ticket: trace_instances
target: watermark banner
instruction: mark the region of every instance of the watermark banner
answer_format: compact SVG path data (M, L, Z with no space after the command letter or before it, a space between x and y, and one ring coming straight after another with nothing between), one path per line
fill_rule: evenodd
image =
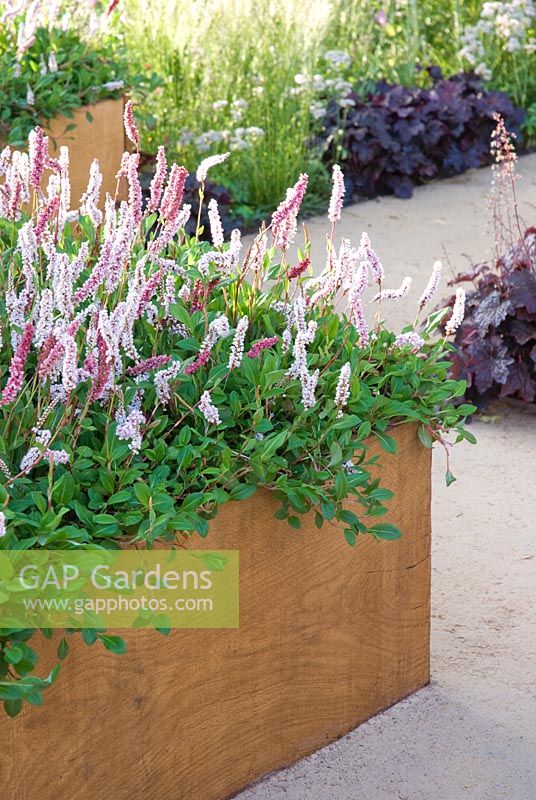
M197 628L235 628L239 626L239 551L171 550L96 550L12 550L0 551L0 628Z

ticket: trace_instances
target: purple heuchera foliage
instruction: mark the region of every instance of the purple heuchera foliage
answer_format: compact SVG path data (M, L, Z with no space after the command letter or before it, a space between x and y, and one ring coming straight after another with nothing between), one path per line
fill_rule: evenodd
M371 196L391 192L402 198L410 197L415 186L434 178L458 174L470 168L480 167L491 162L489 143L495 124L492 114L499 113L503 117L509 130L518 133L524 112L514 106L504 93L485 90L476 75L465 72L444 80L438 67L427 69L433 85L425 89L381 82L364 99L353 93L349 96L356 105L343 113L334 103L329 106L325 124L325 135L329 140L343 124L344 129L343 148L348 155L343 165L349 193Z
M521 239L498 262L494 270L487 265L479 265L471 272L458 275L454 283L473 282L474 289L467 291L465 317L456 334L454 341L456 349L452 356L452 370L454 377L467 380L468 386L466 398L482 407L495 397L513 397L532 404L536 399L536 228L529 228ZM454 303L454 296L449 302Z

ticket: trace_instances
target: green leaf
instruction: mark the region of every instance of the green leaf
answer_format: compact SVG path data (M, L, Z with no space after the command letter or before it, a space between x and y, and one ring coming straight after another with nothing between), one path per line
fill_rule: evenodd
M111 652L117 654L124 654L127 649L125 641L121 637L104 634L99 634L98 637L103 644L106 649Z
M130 490L124 489L114 494L108 499L107 504L112 505L119 505L124 503L132 499L132 494Z
M86 629L82 629L82 637L85 644L89 646L93 645L97 639L97 632L92 629L84 628Z
M146 484L142 483L136 483L134 487L134 491L138 500L143 506L148 507L151 496L151 493L149 488Z
M367 438L371 435L372 429L371 423L367 419L367 421L362 422L359 426L357 430L357 438L360 442Z
M333 519L336 511L335 506L332 501L322 501L320 505L321 511L325 519L329 521Z
M37 706L41 706L43 701L42 693L41 689L37 688L32 689L29 691L25 692L24 699L32 705Z
M391 436L387 434L375 431L376 436L379 440L383 449L387 452L392 454L396 453L397 449L397 443L395 439Z
M387 540L395 540L401 538L401 531L395 526L389 523L376 523L376 524L368 528L368 532L375 536L377 538Z
M344 522L349 525L356 526L359 522L357 515L353 512L347 509L341 509L337 514L337 519Z
M343 457L342 450L338 442L334 441L331 445L330 450L330 455L331 457L328 466L333 467L339 465L342 461Z
M208 535L209 530L209 526L208 521L204 518L198 515L194 515L194 528L199 535L204 538Z
M425 447L429 449L432 447L433 443L432 437L427 429L424 425L420 425L418 429L418 437L421 442Z
M465 417L474 414L477 410L477 406L470 404L462 404L456 407L456 411L461 415Z
M73 499L76 491L76 485L73 477L70 472L65 472L54 484L52 491L52 498L55 504L60 505L64 505Z
M24 653L21 647L15 645L13 646L4 648L3 653L5 660L9 663L15 665L23 659Z
M345 473L341 469L337 474L335 481L335 492L337 500L342 500L347 496L348 492L348 479Z
M199 556L207 569L218 572L223 572L228 561L228 557L223 554L206 552L207 553L200 553Z
M268 460L285 442L289 434L289 430L284 430L277 434L264 440L264 446L262 450L261 457L262 461Z
M7 700L19 700L22 694L21 688L16 684L21 683L16 681L9 682L0 682L0 700L6 701Z
M22 699L18 698L20 699L5 700L3 704L5 711L9 717L13 718L19 714L22 708Z
M172 316L177 320L189 328L192 321L191 318L190 311L183 305L177 303L171 305L169 311Z
M465 429L463 431L462 437L470 443L473 444L477 444L477 440L473 433Z
M63 636L59 643L57 651L58 658L62 660L68 655L69 651L69 646L66 638Z
M356 542L356 532L351 529L345 529L344 531L344 535L346 540L349 545L354 546L355 546Z
M230 495L230 500L244 500L250 497L255 493L257 488L256 485L248 484L246 485L240 485L236 486L231 490Z
M449 487L452 483L456 481L456 478L449 469L447 469L445 474L445 478L447 487Z

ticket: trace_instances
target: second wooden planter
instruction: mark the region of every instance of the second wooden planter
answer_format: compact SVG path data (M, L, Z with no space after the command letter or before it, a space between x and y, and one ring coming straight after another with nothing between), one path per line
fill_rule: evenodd
M81 107L73 111L73 117L58 116L44 124L44 129L49 138L49 155L57 159L60 147L64 145L69 148L70 165L71 207L78 208L81 196L86 191L91 164L94 159L98 160L103 179L100 194L100 206L104 208L104 199L107 191L112 197L116 195L117 182L116 177L126 145L123 122L124 99L109 99L101 101L94 105ZM126 181L122 180L119 186L118 199L126 199ZM47 169L41 186L45 190L50 173ZM0 151L5 144L0 139Z
M402 540L379 543L365 536L351 549L339 531L328 526L319 531L311 518L296 532L273 516L278 504L268 492L259 492L247 501L226 506L212 523L208 540L195 546L240 550L240 628L232 630L181 630L164 637L150 630L127 633L128 654L117 658L97 646L74 645L55 685L46 694L43 709L27 708L14 721L0 716L0 774L3 800L111 800L223 800L268 772L289 764L344 734L374 714L429 682L430 567L430 452L419 444L414 425L397 428L398 454L381 454L381 483L395 491L389 518L405 532ZM54 661L52 644L44 641L41 671Z
M82 107L73 111L73 117L58 116L49 122L45 130L50 139L50 155L57 157L60 146L65 145L69 148L70 160L71 202L72 208L78 208L81 195L85 192L88 182L90 166L94 158L98 159L103 178L101 190L101 206L103 206L106 191L113 197L116 191L117 181L115 177L120 165L122 155L125 149L125 140L123 122L124 101L110 99L101 101L94 105Z

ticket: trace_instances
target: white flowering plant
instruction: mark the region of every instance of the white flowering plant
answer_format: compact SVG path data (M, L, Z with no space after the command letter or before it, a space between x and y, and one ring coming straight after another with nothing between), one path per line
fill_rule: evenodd
M25 1L14 5L0 3L0 124L0 140L17 147L23 146L33 128L59 115L72 116L72 110L109 98L119 98L129 91L141 96L158 85L157 77L132 74L120 40L108 27L107 15L87 6L84 12L72 13L68 11L69 3L63 3L63 13L59 14L60 4L45 4Z
M525 133L530 143L536 139L536 125L533 118L536 113L536 6L533 0L513 0L497 1L493 0L482 4L479 17L476 22L465 27L461 36L461 44L460 57L483 79L509 94L515 103L528 110L525 125Z
M0 549L57 548L116 548L126 541L151 547L159 539L173 544L192 534L204 537L221 504L248 499L260 488L273 492L281 504L277 516L299 529L301 515L314 511L317 526L329 525L352 546L363 534L391 541L401 532L381 519L392 493L381 486L369 442L377 439L388 453L397 449L392 433L397 424L416 423L423 444L442 443L447 451L449 431L456 441L473 438L463 425L474 406L456 404L466 385L447 378L449 344L432 335L446 312L434 313L420 329L418 320L437 288L441 274L438 262L420 297L416 325L395 334L383 324L383 310L410 293L409 277L396 290L386 287L383 267L365 233L357 247L335 237L344 191L342 172L334 168L326 267L313 278L308 244L296 258L289 258L308 177L302 174L253 243L245 249L237 230L224 242L216 203L210 209L211 244L183 234L191 209L182 202L187 171L174 163L169 169L162 149L145 209L138 177L139 152L125 153L118 174L129 182L129 200L116 204L111 196L101 199L99 164L93 163L88 188L80 200L70 197L68 149L62 148L58 161L49 157L47 138L39 128L31 135L27 154L5 148L0 157L0 225L2 365L0 383ZM33 631L0 631L0 695L9 713L17 714L23 700L37 702L49 679L28 678L37 657L28 643ZM100 631L84 630L84 640L90 644L100 638L109 649L122 650L121 641ZM207 158L196 171L202 197L207 172L223 162L224 155ZM125 112L126 133L136 148L140 142L129 103ZM461 289L447 329L453 334L464 313ZM377 285L370 316L363 297L367 284ZM52 171L46 190L41 189L45 167ZM31 216L20 210L31 204Z

